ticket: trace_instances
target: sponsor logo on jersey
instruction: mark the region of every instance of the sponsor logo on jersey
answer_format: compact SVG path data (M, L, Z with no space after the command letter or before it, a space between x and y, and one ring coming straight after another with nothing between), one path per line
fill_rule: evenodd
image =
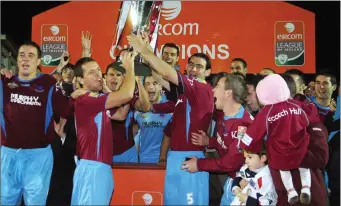
M11 82L6 85L11 89L17 88L18 86L18 84L14 82Z

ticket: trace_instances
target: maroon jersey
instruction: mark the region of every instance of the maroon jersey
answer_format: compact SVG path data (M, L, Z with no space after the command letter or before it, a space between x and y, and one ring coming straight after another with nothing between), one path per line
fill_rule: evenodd
M133 133L133 128L134 120L133 116L135 103L139 99L138 92L135 92L135 94L133 98L130 102L130 107L127 116L126 120L122 121L111 120L112 124L113 144L113 155L119 155L123 153L128 150L135 145Z
M77 154L80 159L92 160L105 163L111 165L112 161L113 151L113 139L110 115L111 115L109 111L105 109L105 105L108 95L109 94L101 94L97 97L91 96L90 97L91 93L87 93L76 100L74 104L75 110L75 117L77 136Z
M329 154L327 141L328 133L325 127L319 122L310 124L308 128L308 132L310 135L310 141L308 147L308 151L301 164L300 167L306 168L310 168L311 178L311 202L307 205L314 206L326 206L326 190L323 175L324 175L320 170L324 169L328 161ZM279 170L274 169L270 168L271 174L278 196L277 206L288 206L288 200L287 191L284 186L280 174ZM300 191L302 189L301 182L300 174L298 169L294 169L296 170L291 170L292 181L296 191ZM305 205L298 203L294 205Z
M241 107L239 112L233 117L228 117L221 114L220 110L217 116L217 137L209 138L209 147L216 149L219 154L220 158L208 158L198 159L197 164L199 171L218 172L227 172L230 177L234 178L236 174L241 168L245 161L244 154L240 149L238 143L241 141L238 138L238 129L247 128L252 122L253 118L248 112L248 111Z
M175 102L173 101L169 101L165 102L156 104L153 104L153 106L152 111L155 113L173 113L175 108Z
M191 139L191 133L200 130L207 131L211 120L214 106L214 100L213 96L212 87L208 84L199 81L198 79L184 75L178 72L177 71L179 86L177 87L178 93L178 99L175 105L171 127L170 149L174 151L199 151L205 148L201 146L196 146L192 144Z
M54 111L59 116L66 118L71 112L71 105L68 98L62 95L60 88L56 87L56 81L51 75L41 74L34 79L30 80L21 80L16 74L9 79L2 75L1 74L0 87L0 112L1 134L1 144L7 147L14 148L21 148L25 149L34 148L40 148L45 147L51 143L52 139L56 137L54 129L53 118Z
M275 169L284 170L289 170L298 168L307 152L309 141L309 135L307 132L307 128L310 123L319 121L316 108L315 106L311 104L307 105L295 100L290 99L286 101L271 105L265 105L257 115L252 125L247 129L247 133L242 140L244 147L252 151L257 152L261 152L261 144L264 136L268 136L266 141L269 166Z
M114 120L110 121L112 122L113 143L113 155L119 155L123 153L128 150L135 145L133 134L133 112L132 108L130 108L126 120L122 121L118 121Z
M315 104L319 113L319 116L322 123L324 123L326 119L327 116L331 114L329 113L333 113L334 112L330 110L330 106L323 106L318 103L315 96L311 97L308 99Z

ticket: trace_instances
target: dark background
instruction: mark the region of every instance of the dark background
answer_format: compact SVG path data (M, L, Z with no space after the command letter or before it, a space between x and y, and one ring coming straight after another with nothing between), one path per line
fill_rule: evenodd
M340 1L326 2L325 1L315 2L302 1L302 2L290 2L289 3L300 7L315 13L316 31L316 61L317 71L328 69L334 73L339 79L340 73ZM25 41L31 39L31 30L32 18L33 16L67 2L59 2L55 1L43 2L17 2L1 1L1 33L9 36L13 42L15 46L19 45Z

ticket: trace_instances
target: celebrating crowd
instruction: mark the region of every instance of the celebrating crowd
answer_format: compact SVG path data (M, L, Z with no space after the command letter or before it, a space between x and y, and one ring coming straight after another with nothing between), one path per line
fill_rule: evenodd
M112 163L153 163L166 167L164 205L269 205L339 205L340 183L339 139L340 101L338 87L335 76L329 71L319 71L312 82L307 83L303 72L297 69L289 69L283 75L270 68L259 69L259 74L248 74L247 61L242 58L234 58L230 63L230 71L213 74L210 58L205 53L195 53L188 58L184 73L180 72L178 65L180 50L174 42L163 45L161 59L152 52L146 33L126 37L132 49L123 49L114 62L108 62L104 75L99 64L92 58L91 37L90 32L82 32L82 57L71 65L69 52L64 52L60 59L60 63L51 75L40 72L41 52L39 45L31 41L20 46L17 61L18 71L14 74L6 69L1 69L0 94L1 151L1 205L8 205L59 205L109 205L114 191L114 180L111 167ZM137 55L143 59L143 63L152 70L150 76L137 76Z

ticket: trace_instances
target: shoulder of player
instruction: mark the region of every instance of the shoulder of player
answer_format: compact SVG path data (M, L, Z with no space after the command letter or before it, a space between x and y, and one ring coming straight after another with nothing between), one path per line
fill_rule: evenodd
M253 114L251 114L245 109L244 108L244 113L242 117L243 122L245 122L247 124L251 124L254 119L255 118L251 115Z
M90 99L96 98L98 97L91 96L89 91L88 93L87 91L87 93L83 95L78 97L75 101L76 104L82 104L82 103L86 104L87 103L83 103L89 100Z
M43 82L44 85L48 86L52 86L56 85L57 82L56 81L51 75L47 74L40 74L42 75L35 80L36 81Z

